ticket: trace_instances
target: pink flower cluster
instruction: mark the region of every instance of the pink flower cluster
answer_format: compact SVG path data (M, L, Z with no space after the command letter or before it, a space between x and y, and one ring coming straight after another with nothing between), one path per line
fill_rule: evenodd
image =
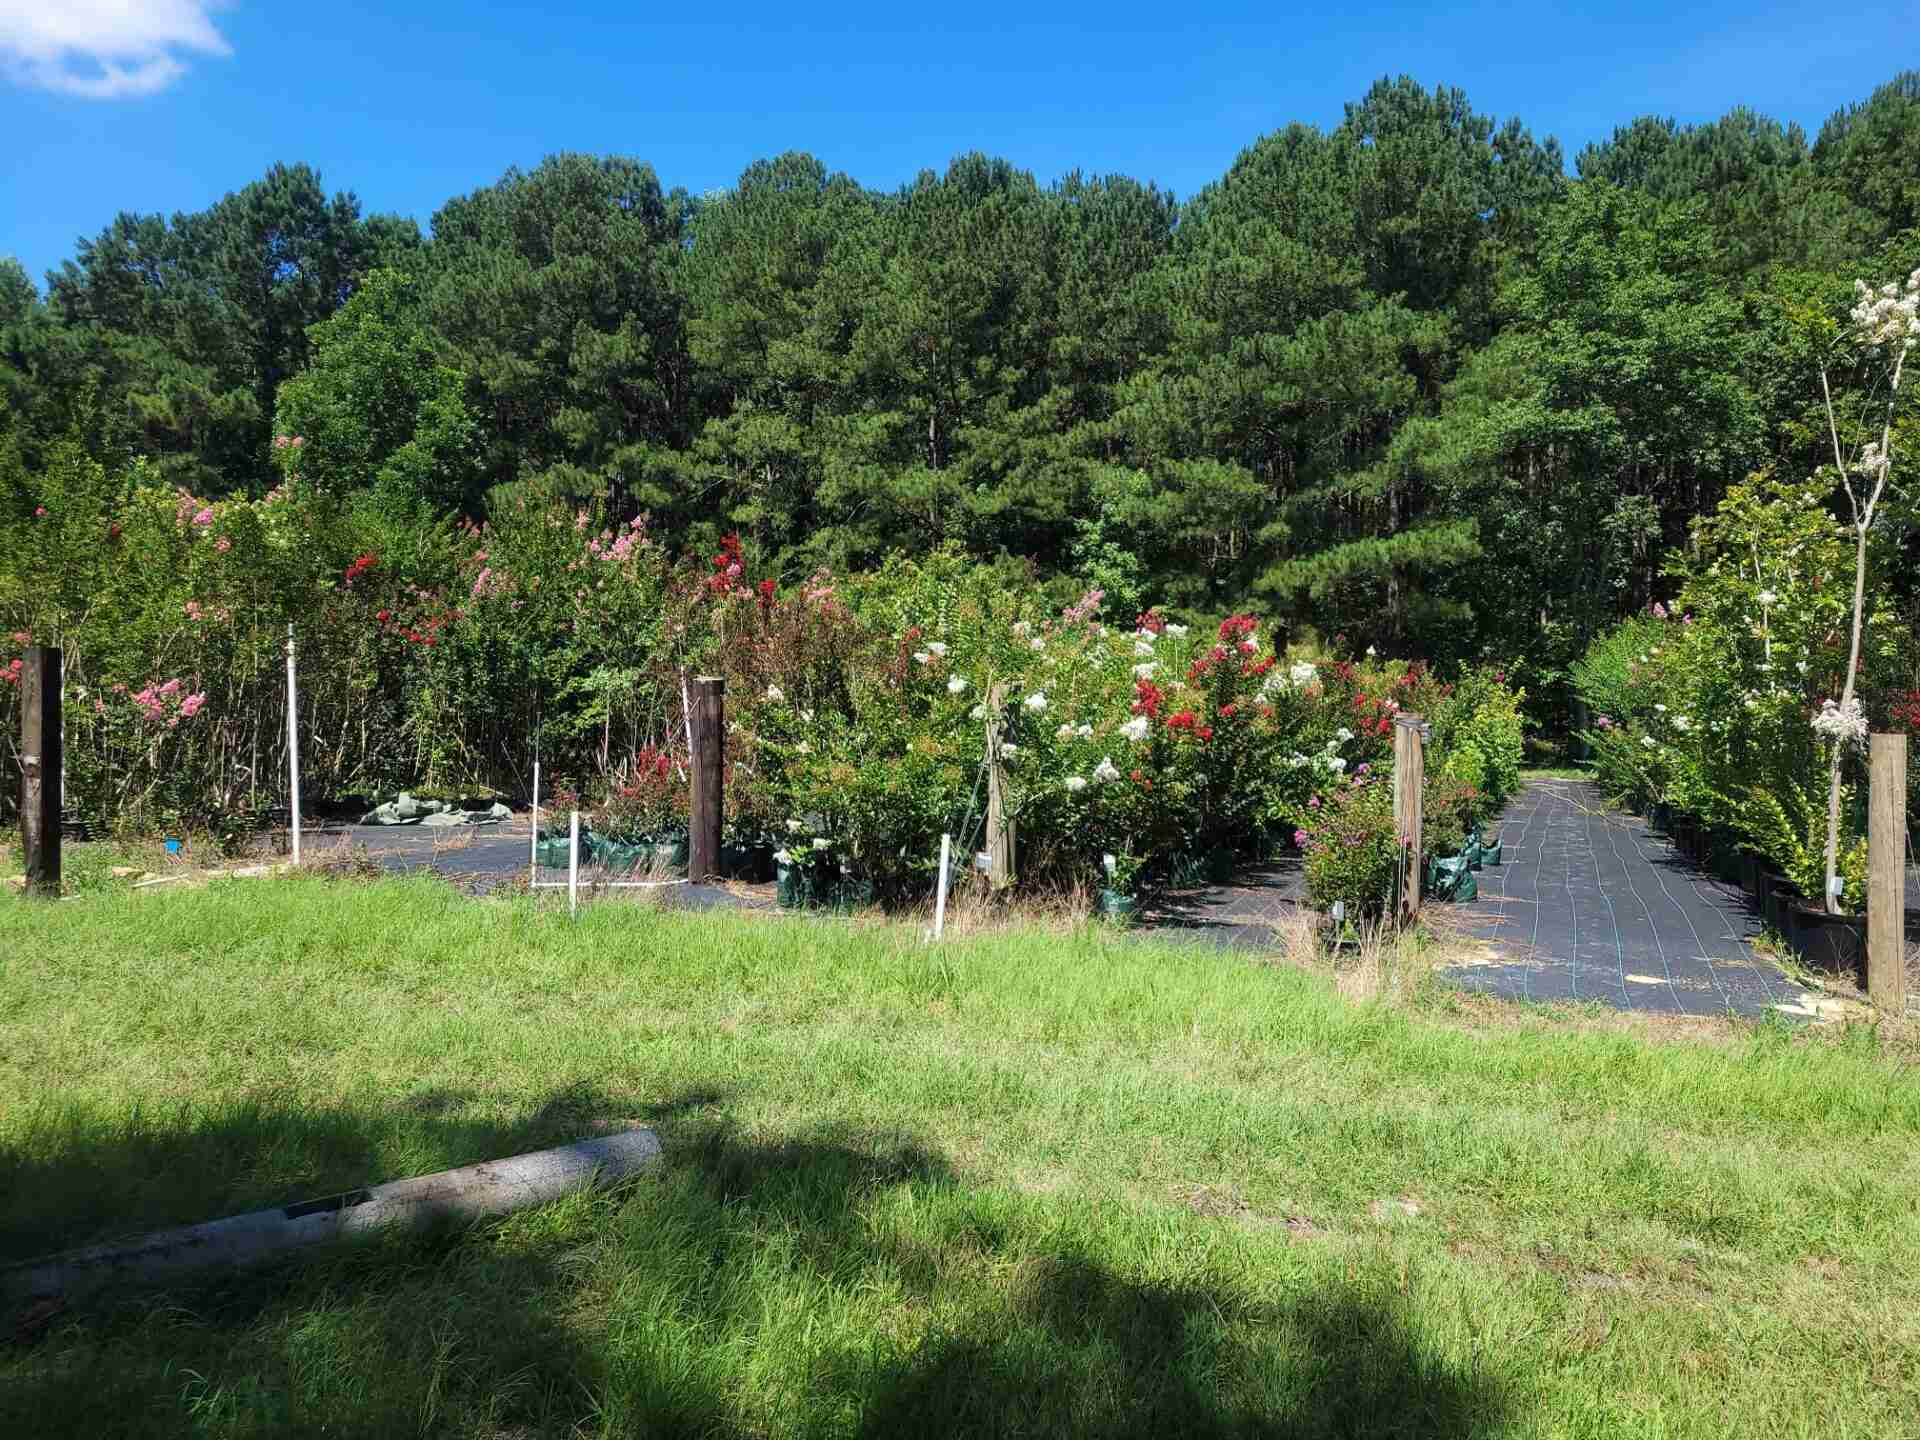
M279 449L300 449L304 444L304 437L296 435L291 436L284 434L277 434L274 439L274 448Z
M150 724L165 723L169 729L177 728L182 719L192 719L204 706L207 698L204 692L183 693L185 684L176 677L158 685L151 685L132 695L132 702L141 709L143 719Z

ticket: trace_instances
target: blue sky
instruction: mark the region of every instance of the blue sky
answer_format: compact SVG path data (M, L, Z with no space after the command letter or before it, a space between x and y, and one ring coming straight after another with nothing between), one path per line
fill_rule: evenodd
M745 1L656 20L644 4L575 0L293 6L249 0L0 0L0 254L16 254L36 279L120 211L199 210L280 160L314 163L330 188L355 190L366 208L428 217L441 202L560 149L627 153L652 162L664 182L699 192L728 185L750 160L799 147L872 186L892 187L971 148L1004 156L1047 181L1074 167L1154 179L1183 197L1217 177L1255 136L1294 120L1327 126L1382 73L1462 86L1477 109L1558 136L1569 154L1640 113L1708 120L1741 103L1815 130L1828 113L1920 61L1913 2L1759 3L1439 3L1318 6L1292 17L1269 5L977 4L969 7L843 6L824 14Z

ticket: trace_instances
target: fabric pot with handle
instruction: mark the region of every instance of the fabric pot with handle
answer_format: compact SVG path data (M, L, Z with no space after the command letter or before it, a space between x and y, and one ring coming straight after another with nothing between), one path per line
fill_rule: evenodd
M1867 939L1867 923L1864 915L1834 915L1809 907L1795 907L1792 915L1794 948L1809 969L1859 982L1864 980Z

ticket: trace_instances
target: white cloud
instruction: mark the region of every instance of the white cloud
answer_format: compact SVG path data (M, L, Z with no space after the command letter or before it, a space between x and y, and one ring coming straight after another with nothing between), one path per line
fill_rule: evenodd
M195 54L226 56L231 49L214 25L209 13L221 0L0 0L0 73L19 83L84 98L109 99L157 93L186 72L185 56Z

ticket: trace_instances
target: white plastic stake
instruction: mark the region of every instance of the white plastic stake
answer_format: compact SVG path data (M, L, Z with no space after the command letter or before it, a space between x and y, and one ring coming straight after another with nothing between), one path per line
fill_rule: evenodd
M579 836L578 811L570 811L569 864L568 891L570 916L577 914L578 862L579 858Z
M292 863L297 867L301 862L301 807L298 736L296 662L294 628L290 621L287 627L286 655L287 659L287 714L290 784L290 846Z
M938 940L943 937L944 920L948 891L950 863L951 835L942 833L934 928L934 938Z
M532 810L532 831L530 839L529 877L530 885L536 884L538 880L538 867L537 863L539 832L539 798L540 764L536 758L533 771Z

